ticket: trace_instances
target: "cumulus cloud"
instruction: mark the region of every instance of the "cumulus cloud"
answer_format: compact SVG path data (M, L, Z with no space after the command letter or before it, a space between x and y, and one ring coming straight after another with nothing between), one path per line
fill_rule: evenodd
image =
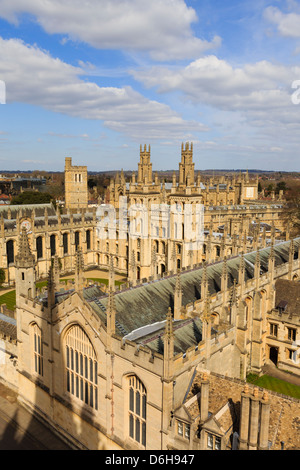
M33 15L46 32L52 34L56 33L65 35L64 41L68 39L82 41L100 49L116 49L148 52L154 59L161 60L183 59L199 57L205 51L219 47L221 41L220 37L216 36L210 40L200 39L193 34L192 24L199 20L194 9L187 6L184 0L84 0L49 0L45 1L29 0L1 0L0 16L11 22L17 24L23 12Z
M226 61L213 56L207 56L191 62L188 66L179 68L169 68L165 66L158 66L148 69L132 71L134 78L140 81L147 87L155 87L160 94L178 90L193 103L210 105L218 109L229 111L255 112L257 117L260 113L267 113L272 109L292 111L291 92L292 81L300 76L300 67L290 67L282 65L275 65L267 61L262 61L252 64L246 64L241 67L234 67Z
M276 7L271 6L265 9L264 15L266 19L277 26L279 32L282 36L289 37L300 38L300 14L295 12L283 13Z
M85 81L79 77L85 73L81 68L70 65L57 58L53 58L48 52L31 45L27 45L20 40L14 39L5 40L0 37L0 76L6 82L7 103L20 102L41 106L49 110L80 118L100 120L109 128L124 133L133 138L148 136L152 138L160 138L164 133L173 137L183 136L189 132L197 132L205 130L205 126L193 121L184 121L179 114L174 111L168 106L148 99L130 87L117 88L113 87L100 87L96 83Z
M274 149L284 147L291 157L297 159L298 152L300 125L300 107L293 104L292 97L295 91L292 87L292 82L300 76L300 67L287 66L266 61L262 61L237 67L214 56L207 56L194 61L185 67L172 67L160 66L132 71L134 78L142 82L146 87L155 88L160 94L176 92L176 97L180 91L183 102L187 101L197 110L201 109L205 116L209 116L211 126L217 135L227 136L231 141L236 143L240 151L244 153L243 145L255 142L256 153L266 155L273 147L272 155L278 153ZM224 141L221 146L225 152Z

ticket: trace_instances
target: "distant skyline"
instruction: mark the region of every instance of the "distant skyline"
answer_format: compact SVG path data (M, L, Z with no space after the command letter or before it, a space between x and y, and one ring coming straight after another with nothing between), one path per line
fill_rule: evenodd
M0 171L34 170L63 171L65 157L70 156L74 165L87 165L89 171L137 170L140 144L151 145L151 158L154 170L178 169L182 142L193 142L195 169L255 169L281 171L300 171L300 2L293 0L254 0L250 2L213 0L63 0L0 0L0 82L5 84L6 104L0 104Z

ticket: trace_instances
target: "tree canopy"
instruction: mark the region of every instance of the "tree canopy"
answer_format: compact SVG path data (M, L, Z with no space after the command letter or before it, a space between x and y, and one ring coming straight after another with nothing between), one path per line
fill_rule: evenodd
M53 196L49 193L44 193L32 191L26 191L12 198L11 203L11 205L38 204L43 204L52 202L55 203Z

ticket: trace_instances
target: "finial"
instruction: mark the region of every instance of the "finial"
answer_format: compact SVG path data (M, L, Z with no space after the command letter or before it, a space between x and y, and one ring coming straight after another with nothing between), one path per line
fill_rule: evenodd
M172 335L173 337L173 324L172 311L170 306L168 309L168 311L166 317L166 323L165 332L166 336L170 338Z

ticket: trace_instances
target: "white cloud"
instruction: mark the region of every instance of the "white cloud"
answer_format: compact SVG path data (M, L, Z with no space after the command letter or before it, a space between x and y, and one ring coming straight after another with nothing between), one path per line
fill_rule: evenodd
M84 74L83 69L68 64L33 46L27 45L16 39L5 40L0 37L0 77L6 82L7 96L7 104L14 102L21 102L41 106L52 111L86 119L101 120L109 128L126 134L135 139L148 137L152 139L159 138L163 135L182 138L189 132L197 132L205 130L204 126L197 122L184 120L168 106L155 101L151 101L129 87L118 88L114 87L99 87L96 83L80 80L80 75Z
M279 32L282 36L289 37L300 38L300 14L294 12L288 13L283 13L276 7L271 6L265 9L264 15L266 19L277 26Z
M28 13L33 15L46 32L52 34L56 33L65 35L64 42L68 39L82 41L100 49L116 49L148 52L154 58L158 60L187 59L198 57L205 51L219 47L221 40L217 35L210 41L197 38L192 32L192 24L198 21L195 10L187 6L184 0L79 0L49 0L45 1L29 0L0 0L0 16L11 22L17 24L22 13Z
M280 65L275 65L267 61L263 61L234 68L231 64L214 56L207 56L197 60L182 68L170 68L163 66L158 66L148 69L131 71L134 78L140 81L147 87L155 87L160 94L179 90L194 104L203 104L212 106L217 109L228 111L239 111L243 114L250 113L257 118L268 115L271 110L283 111L291 114L291 120L294 116L292 112L296 112L291 100L293 91L291 87L293 80L300 76L300 67L291 67ZM286 115L282 114L282 119Z
M267 61L262 61L237 67L233 67L228 61L222 60L214 56L207 56L194 61L185 67L174 67L158 66L147 69L132 71L134 78L140 81L147 87L156 89L160 93L180 93L183 104L187 101L198 111L209 117L215 135L224 137L228 142L235 143L230 147L225 141L220 143L219 150L224 152L235 149L239 152L245 152L248 147L253 145L252 155L278 155L279 163L283 162L279 148L285 148L285 154L289 154L290 162L297 161L299 150L300 114L300 105L296 106L292 102L292 95L295 90L291 87L294 80L300 77L300 67L285 66ZM206 144L205 150L211 148L217 151L217 147ZM259 167L260 163L256 161L255 166Z

